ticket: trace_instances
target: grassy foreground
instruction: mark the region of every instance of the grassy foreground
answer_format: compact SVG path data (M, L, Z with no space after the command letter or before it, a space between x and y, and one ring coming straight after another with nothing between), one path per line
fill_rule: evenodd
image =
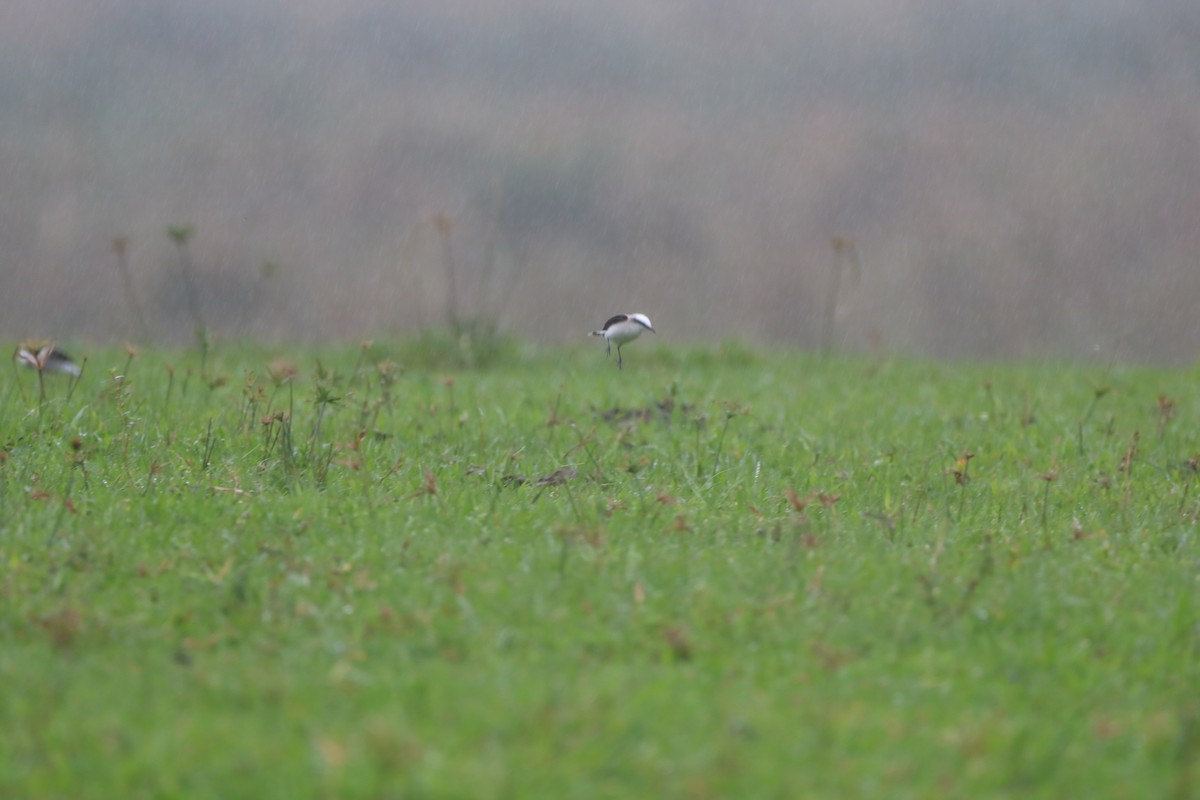
M44 402L32 372L5 375L0 397L0 797L405 797L1200 797L1199 397L1195 370L834 360L737 350L667 352L642 341L628 348L623 372L596 350L507 355L488 368L434 367L415 345L281 353L224 347L201 366L196 353L94 353L78 386L48 377Z

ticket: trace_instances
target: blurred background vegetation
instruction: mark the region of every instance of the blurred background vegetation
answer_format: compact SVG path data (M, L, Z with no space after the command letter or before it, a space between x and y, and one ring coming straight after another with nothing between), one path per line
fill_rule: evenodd
M613 311L645 310L668 341L740 339L799 347L955 356L1037 356L1193 362L1200 342L1195 310L1200 289L1200 5L1192 0L960 3L949 0L704 1L438 0L210 0L204 4L145 0L8 0L0 14L0 326L5 335L187 343L194 335L169 226L188 225L194 291L207 325L219 335L312 340L410 332L460 319L548 342L576 342ZM144 312L146 335L131 310L129 285Z

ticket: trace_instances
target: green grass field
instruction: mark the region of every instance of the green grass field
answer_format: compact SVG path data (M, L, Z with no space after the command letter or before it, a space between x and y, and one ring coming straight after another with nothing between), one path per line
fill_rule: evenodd
M503 350L470 367L474 355L421 342L307 351L218 346L202 372L196 352L92 353L79 384L47 375L43 402L35 373L8 371L0 390L0 796L12 798L391 798L1200 797L1200 508L1197 370L1044 364L956 364L803 356L730 347L673 351L644 340L627 348L623 372L601 350Z

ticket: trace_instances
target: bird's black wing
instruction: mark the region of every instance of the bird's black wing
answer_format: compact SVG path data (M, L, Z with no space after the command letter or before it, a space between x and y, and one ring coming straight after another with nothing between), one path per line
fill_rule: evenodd
M602 330L608 330L613 325L620 322L626 321L630 318L625 314L618 314L607 320L604 324Z

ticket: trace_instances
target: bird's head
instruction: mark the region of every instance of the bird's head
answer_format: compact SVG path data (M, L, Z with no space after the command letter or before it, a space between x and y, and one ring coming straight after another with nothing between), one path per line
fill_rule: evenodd
M639 313L635 313L630 315L629 319L641 325L651 332L657 333L649 318L645 314Z

